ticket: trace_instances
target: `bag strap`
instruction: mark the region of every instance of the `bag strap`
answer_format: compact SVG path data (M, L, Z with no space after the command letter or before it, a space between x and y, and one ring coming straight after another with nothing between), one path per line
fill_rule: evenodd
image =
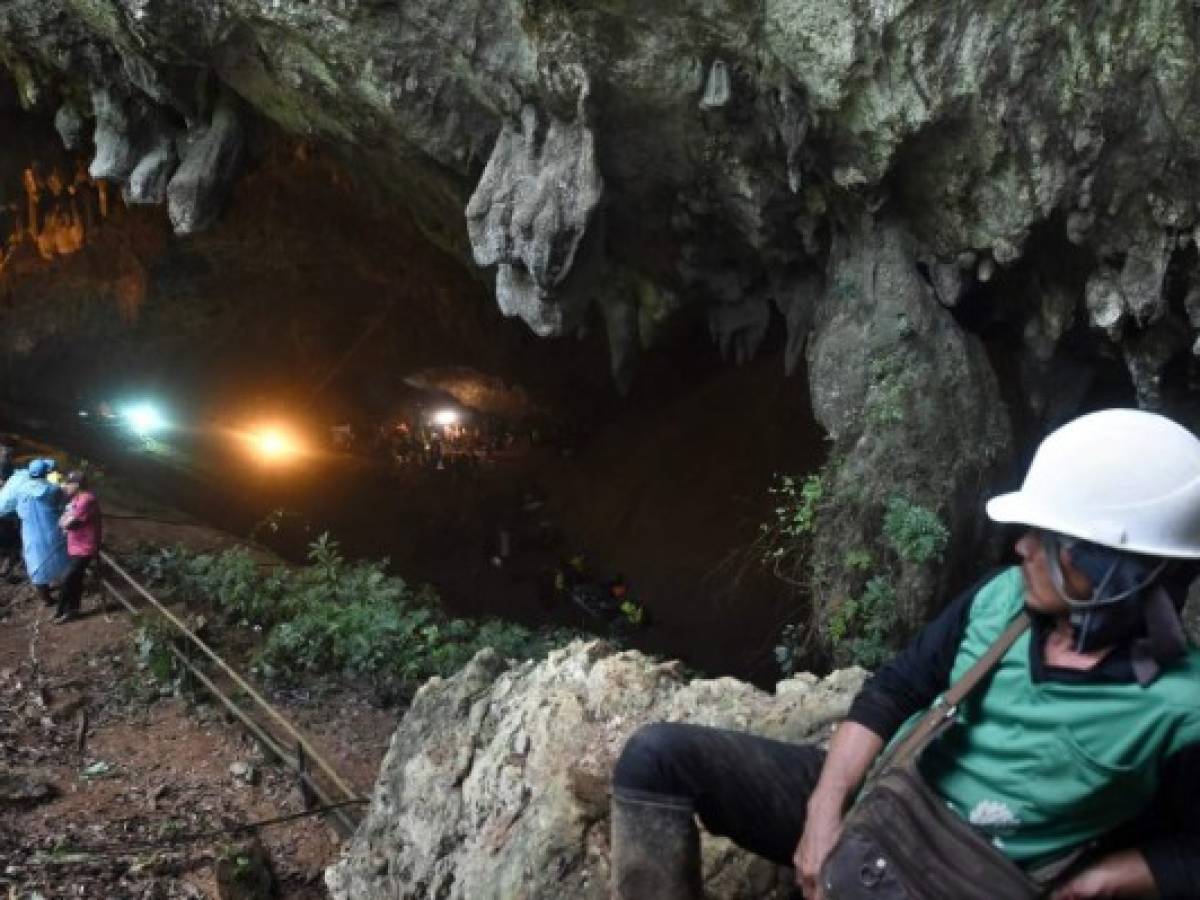
M906 765L915 760L925 748L956 716L959 705L995 667L1017 640L1030 627L1031 621L1028 612L1022 611L978 660L936 702L911 731L880 764L880 772L892 767Z

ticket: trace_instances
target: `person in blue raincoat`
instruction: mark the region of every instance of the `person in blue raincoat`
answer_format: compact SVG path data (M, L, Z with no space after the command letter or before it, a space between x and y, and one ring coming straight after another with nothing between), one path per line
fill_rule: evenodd
M62 504L61 490L46 478L56 468L52 459L34 459L27 469L15 472L0 489L0 516L15 514L20 518L23 554L28 576L46 605L53 604L50 586L65 573L69 563L65 539L57 524Z

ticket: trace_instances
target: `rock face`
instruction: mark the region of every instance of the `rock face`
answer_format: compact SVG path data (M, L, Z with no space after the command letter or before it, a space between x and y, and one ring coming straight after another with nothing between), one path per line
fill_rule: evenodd
M497 299L543 333L567 327L550 296L568 287L577 248L594 224L604 187L603 267L632 271L719 311L718 320L753 337L765 299L789 307L788 285L806 270L824 270L836 231L857 222L856 207L887 211L916 238L913 253L962 291L1021 260L1036 227L1094 253L1075 300L1095 326L1115 333L1151 327L1172 314L1165 282L1170 261L1188 252L1196 217L1197 114L1194 12L1190 4L1096 2L1083 14L1067 0L1031 7L1016 0L855 4L842 0L781 0L579 7L550 0L426 0L403 4L334 0L310 3L251 0L9 0L0 27L0 55L27 105L57 107L65 141L76 143L81 116L95 120L95 173L123 182L139 165L160 170L171 138L187 180L218 198L229 177L229 152L213 152L215 110L228 92L290 133L323 137L338 145L426 220L432 234L466 252L468 240L480 265L496 266ZM1139 385L1153 379L1162 350L1129 350ZM205 219L174 211L178 228L198 228Z
M394 737L373 794L369 815L325 881L336 900L415 898L606 898L608 887L608 783L612 765L626 737L642 723L662 720L694 722L747 730L784 740L811 741L827 739L831 725L843 716L864 675L861 670L845 670L821 680L806 674L781 683L774 698L734 679L686 682L676 664L658 664L634 651L614 655L602 645L577 642L540 662L512 665L486 650L450 680L433 679L419 692ZM705 886L711 898L788 897L790 873L741 852L726 841L704 835Z
M960 559L975 540L980 523L976 506L978 484L991 482L1009 453L1010 428L997 383L979 340L960 329L938 299L937 289L912 265L912 237L896 224L864 218L861 230L840 243L831 254L830 275L835 288L826 295L817 312L808 348L815 415L833 439L831 462L826 468L826 489L838 500L816 530L816 560L840 560L856 549L877 554L875 538L886 502L894 497L940 511L957 546L947 555ZM929 566L899 560L887 586L896 598L900 621L917 624L928 613L928 597L944 596L962 574L949 565ZM860 595L868 575L881 578L885 567L877 557L867 573L845 565L818 569L818 626L825 628L842 600Z
M465 213L476 263L482 266L497 265L496 298L504 314L520 316L536 334L547 336L565 333L567 322L562 306L554 301L554 291L571 271L577 251L602 195L602 181L596 165L594 133L583 123L541 122L535 106L524 107L519 129L505 125Z

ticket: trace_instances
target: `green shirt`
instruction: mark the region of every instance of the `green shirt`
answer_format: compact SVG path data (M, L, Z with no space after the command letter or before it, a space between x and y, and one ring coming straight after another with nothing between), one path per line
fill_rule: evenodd
M1157 788L1161 766L1172 753L1200 739L1200 653L1193 649L1151 684L1033 680L1030 660L1032 633L1027 631L1007 653L991 676L961 705L956 726L926 750L920 768L929 782L963 818L980 828L1011 860L1024 864L1058 857L1132 819L1148 806ZM1000 573L975 596L950 679L956 681L999 635L1024 606L1024 583L1018 567Z

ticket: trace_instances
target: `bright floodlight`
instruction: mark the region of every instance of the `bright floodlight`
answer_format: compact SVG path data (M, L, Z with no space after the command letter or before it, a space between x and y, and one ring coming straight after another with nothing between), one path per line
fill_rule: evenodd
M443 409L434 413L432 420L435 425L442 426L449 426L457 424L459 419L459 415L457 411L452 409Z
M148 436L164 429L167 425L166 419L156 407L148 403L142 403L125 410L124 415L130 429L139 436Z
M278 462L299 455L301 449L297 441L290 435L281 429L272 427L264 427L254 432L252 436L252 443L259 456L264 460L270 462Z

